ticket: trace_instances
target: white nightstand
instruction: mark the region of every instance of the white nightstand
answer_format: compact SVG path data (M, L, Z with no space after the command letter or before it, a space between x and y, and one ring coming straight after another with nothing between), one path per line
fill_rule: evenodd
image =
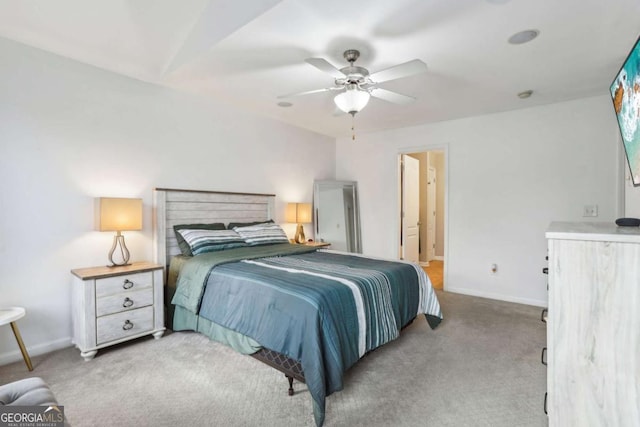
M163 266L147 262L138 262L128 266L116 267L95 267L70 270L73 274L72 293L72 310L74 343L80 349L82 357L87 361L91 360L99 349L146 335L153 334L157 340L164 334L163 283Z

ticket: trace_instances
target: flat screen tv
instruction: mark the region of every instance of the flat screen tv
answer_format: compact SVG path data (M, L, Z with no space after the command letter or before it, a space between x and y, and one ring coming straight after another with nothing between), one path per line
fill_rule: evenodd
M640 186L640 37L636 42L610 87L611 94L630 171L632 181L634 186Z

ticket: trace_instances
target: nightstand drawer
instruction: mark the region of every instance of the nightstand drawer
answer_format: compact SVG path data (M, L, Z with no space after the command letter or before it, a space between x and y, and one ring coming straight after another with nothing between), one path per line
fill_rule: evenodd
M153 286L153 277L151 272L142 272L144 273L131 274L105 278L96 279L96 296L97 298L120 293L124 291L133 291Z
M145 306L149 306L153 304L153 288L150 287L133 291L124 291L118 294L108 296L96 299L96 316L100 317L101 316L132 310Z
M97 319L97 345L116 340L148 331L153 329L153 307L149 306L133 310L124 312L101 317Z

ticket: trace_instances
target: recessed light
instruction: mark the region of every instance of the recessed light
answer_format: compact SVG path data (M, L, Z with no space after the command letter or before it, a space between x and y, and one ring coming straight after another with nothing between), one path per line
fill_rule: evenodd
M527 30L516 33L509 37L508 42L511 44L523 44L529 42L537 37L541 33L537 30L533 29L531 30Z
M281 101L283 102L279 102L276 104L280 107L291 107L293 104L291 102Z
M532 95L533 91L532 90L529 90L518 93L517 95L519 98L524 99L528 98Z

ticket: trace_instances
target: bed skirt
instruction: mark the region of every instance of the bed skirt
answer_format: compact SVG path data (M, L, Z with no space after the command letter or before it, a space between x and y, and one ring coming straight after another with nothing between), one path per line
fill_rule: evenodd
M280 353L276 351L265 348L251 338L216 324L179 306L175 306L174 313L174 331L192 330L203 334L212 340L224 344L245 355L250 355L256 359L282 372L289 379L290 385L289 394L292 394L291 383L291 379L295 379L301 382L305 382L304 374L300 362Z

